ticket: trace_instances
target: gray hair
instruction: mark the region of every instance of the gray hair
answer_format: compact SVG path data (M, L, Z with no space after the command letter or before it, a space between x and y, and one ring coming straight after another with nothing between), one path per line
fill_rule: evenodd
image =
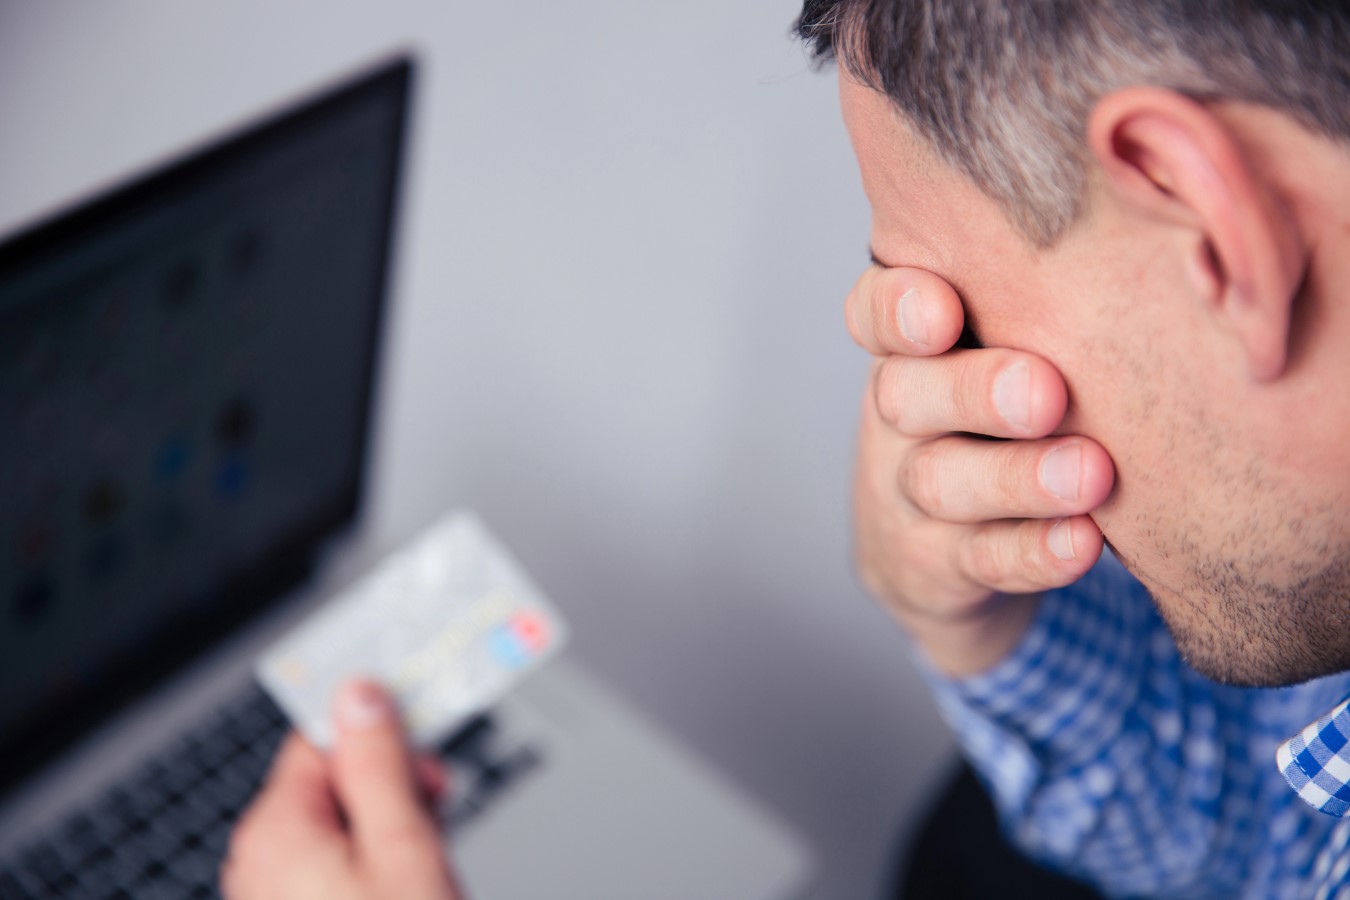
M1018 230L1039 247L1052 245L1083 211L1087 170L1086 121L1096 101L1117 88L1145 84L1169 88L1200 101L1243 101L1278 109L1310 129L1345 141L1350 137L1350 4L1343 0L806 0L795 29L818 61L836 59L850 76L884 93L937 152L998 203Z

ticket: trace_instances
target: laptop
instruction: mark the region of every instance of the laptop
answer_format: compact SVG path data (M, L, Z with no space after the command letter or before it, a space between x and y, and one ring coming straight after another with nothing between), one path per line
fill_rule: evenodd
M256 790L288 723L250 674L260 653L326 598L314 585L360 520L414 62L402 57L0 245L0 858L0 898L212 898L231 826ZM564 653L446 741L440 750L458 788L451 853L472 897L786 900L808 892L813 863L799 838Z

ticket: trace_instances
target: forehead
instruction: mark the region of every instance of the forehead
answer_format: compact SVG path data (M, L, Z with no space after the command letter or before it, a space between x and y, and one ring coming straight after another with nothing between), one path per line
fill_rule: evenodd
M928 141L915 133L885 95L840 74L841 107L872 210L871 245L876 259L889 266L914 266L931 271L947 280L964 299L968 318L980 329L982 338L993 338L1001 332L1015 346L1014 338L1025 338L1017 326L1034 311L1024 299L1038 294L1037 284L1045 275L1046 261L1017 233L999 206L960 172L940 158Z
M1012 250L1014 234L1000 208L959 172L940 158L928 141L917 135L885 95L841 73L839 79L841 107L873 214L872 244L877 257L891 265L918 265L949 277L969 271L974 247L992 248L990 242Z

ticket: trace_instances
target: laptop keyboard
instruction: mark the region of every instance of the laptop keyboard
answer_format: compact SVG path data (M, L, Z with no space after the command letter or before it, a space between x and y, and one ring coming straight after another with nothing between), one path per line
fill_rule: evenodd
M262 782L289 723L262 690L253 688L81 809L18 851L13 857L0 859L0 900L212 900L219 897L217 877L233 825ZM444 824L460 827L475 818L522 775L537 766L540 758L534 747L505 739L490 716L480 716L460 731L440 749L451 770L455 797L439 812Z

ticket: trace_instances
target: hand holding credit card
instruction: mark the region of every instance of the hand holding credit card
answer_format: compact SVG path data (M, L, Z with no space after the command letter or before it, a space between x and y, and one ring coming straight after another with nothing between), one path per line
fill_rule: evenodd
M569 634L561 616L515 560L474 514L459 510L438 521L409 545L378 564L375 569L332 599L263 655L255 670L259 681L307 739L319 747L331 747L333 736L330 709L333 694L343 682L359 676L383 683L399 703L412 745L426 749L437 744L474 715L491 707L528 673L558 652Z

